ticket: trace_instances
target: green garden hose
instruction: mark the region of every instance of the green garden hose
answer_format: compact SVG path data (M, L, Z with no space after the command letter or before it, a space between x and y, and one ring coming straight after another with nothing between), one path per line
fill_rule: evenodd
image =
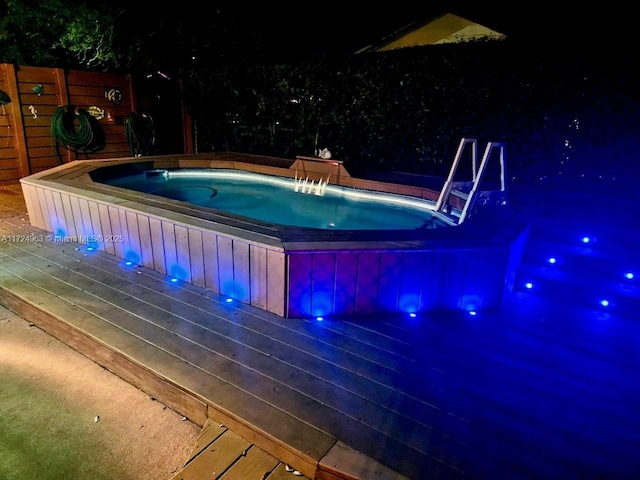
M126 120L125 127L126 136L130 151L132 156L142 156L149 155L155 143L155 131L152 117L148 114L131 112Z
M68 105L57 108L52 117L51 124L51 134L53 147L58 159L58 163L63 163L59 151L59 147L61 146L76 153L84 153L88 159L88 154L105 148L105 136L97 120L88 113L85 109L77 108Z

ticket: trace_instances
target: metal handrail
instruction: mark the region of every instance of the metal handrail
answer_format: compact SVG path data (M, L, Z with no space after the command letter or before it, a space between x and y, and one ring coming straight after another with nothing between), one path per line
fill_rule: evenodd
M456 223L461 224L470 214L480 193L496 192L494 191L482 191L478 190L480 184L486 170L492 151L497 148L500 153L500 182L501 202L504 202L504 193L506 190L506 169L505 148L504 144L497 142L488 142L481 161L478 167L477 162L477 140L473 138L462 138L459 144L451 169L438 198L435 208L439 213L451 213L444 210L450 210L449 204L449 200L452 194L466 200ZM455 182L454 178L461 161L466 145L471 145L472 178L472 182ZM455 189L456 185L472 186L468 192Z

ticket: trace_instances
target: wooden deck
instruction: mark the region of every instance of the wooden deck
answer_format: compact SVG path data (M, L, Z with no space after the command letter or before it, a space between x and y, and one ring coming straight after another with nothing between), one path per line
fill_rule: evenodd
M270 458L271 465L280 465L277 478L289 478L281 466L288 465L313 479L496 479L639 478L640 416L640 357L637 353L640 261L636 248L639 223L610 221L606 211L569 210L552 205L526 213L537 217L514 291L500 311L469 314L431 313L414 318L388 317L312 320L279 317L243 304L226 303L224 298L189 284L171 285L164 276L141 267L129 268L107 253L88 253L81 244L52 242L29 224L19 185L0 188L0 302L84 354L199 424L220 425ZM579 241L583 233L593 236L589 245ZM623 277L627 269L637 274L633 280ZM551 254L559 259L553 266L546 261ZM599 299L607 297L610 306L600 306Z

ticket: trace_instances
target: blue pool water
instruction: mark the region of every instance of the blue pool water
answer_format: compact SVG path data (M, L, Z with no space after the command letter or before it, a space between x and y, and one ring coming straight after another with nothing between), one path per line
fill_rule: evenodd
M295 179L234 170L216 169L177 169L173 170L153 170L100 181L111 185L156 195L274 224L323 229L348 230L386 230L436 228L448 226L445 220L433 211L433 203L416 198L328 185L322 195L297 191Z

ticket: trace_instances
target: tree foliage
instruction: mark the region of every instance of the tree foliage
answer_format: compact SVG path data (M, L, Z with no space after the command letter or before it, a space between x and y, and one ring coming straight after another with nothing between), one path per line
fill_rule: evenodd
M118 58L113 49L114 18L109 8L86 2L66 2L62 0L1 0L0 5L0 62L27 65L64 67L75 66L83 66L87 68L101 67L106 68L118 66Z
M236 9L218 7L203 13L201 2L182 1L177 8L145 0L132 2L124 0L99 1L83 0L0 0L0 62L36 66L94 69L130 72L163 71L172 76L204 64L227 64L260 59L261 53L257 31L241 23ZM168 14L167 8L174 8Z

